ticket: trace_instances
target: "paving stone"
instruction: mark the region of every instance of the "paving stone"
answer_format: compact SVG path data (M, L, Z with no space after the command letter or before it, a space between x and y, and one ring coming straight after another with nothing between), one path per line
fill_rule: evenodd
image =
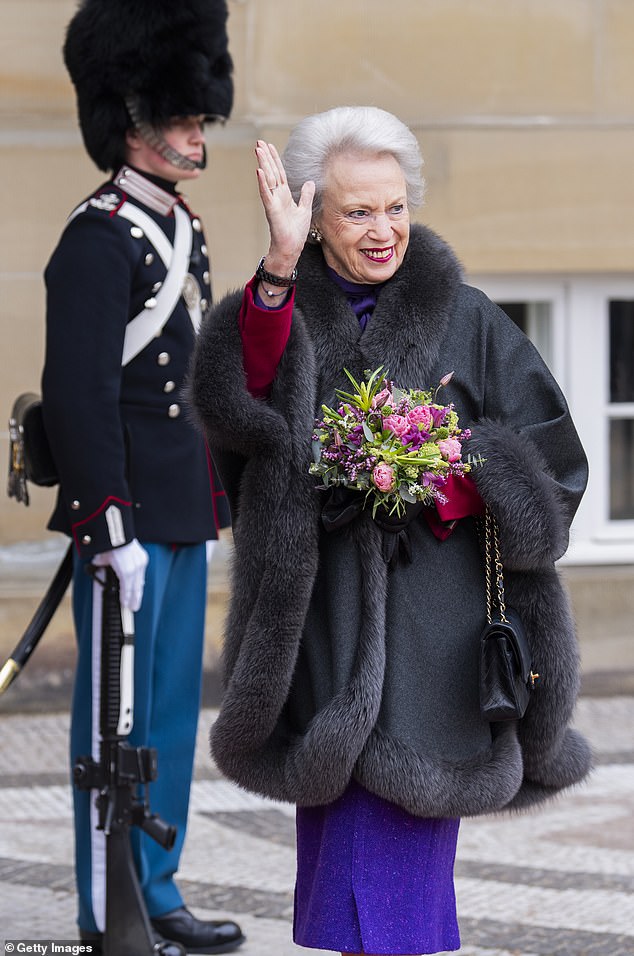
M634 697L581 698L575 723L590 737L596 752L596 767L588 782L532 813L468 819L461 824L456 871L456 884L463 956L634 956ZM294 808L246 793L222 778L209 755L206 738L217 711L206 709L201 715L188 837L182 859L180 883L189 905L203 918L228 917L239 921L249 938L240 951L245 956L291 956L315 953L292 944L292 913L294 873ZM3 715L0 742L0 939L76 939L71 798L67 760L68 714Z

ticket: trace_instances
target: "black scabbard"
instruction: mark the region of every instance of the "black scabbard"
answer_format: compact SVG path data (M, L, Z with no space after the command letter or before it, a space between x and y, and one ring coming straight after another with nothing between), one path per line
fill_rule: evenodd
M7 660L0 671L0 695L7 689L26 664L51 620L65 593L72 577L73 565L73 545L70 544L44 596L12 654Z

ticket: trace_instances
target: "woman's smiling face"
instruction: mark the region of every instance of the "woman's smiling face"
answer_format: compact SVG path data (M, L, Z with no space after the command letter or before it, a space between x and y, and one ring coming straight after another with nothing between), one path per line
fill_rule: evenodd
M322 247L326 263L343 278L356 283L381 283L391 278L401 265L408 245L410 228L405 179L396 158L389 154L370 155L354 153L344 153L334 156L327 168L322 209L314 221L322 236Z

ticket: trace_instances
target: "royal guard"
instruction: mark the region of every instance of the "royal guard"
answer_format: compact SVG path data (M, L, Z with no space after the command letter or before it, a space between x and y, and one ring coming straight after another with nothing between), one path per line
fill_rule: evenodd
M225 0L83 0L68 27L63 56L76 90L81 131L88 155L110 178L72 212L46 270L47 310L46 358L42 384L44 422L60 480L59 495L48 528L69 535L74 542L73 603L78 649L71 732L71 765L83 753L98 757L100 590L86 570L91 565L112 567L119 578L121 604L135 616L134 719L130 745L156 747L159 772L152 789L152 809L178 829L174 847L168 851L135 827L132 831L133 849L145 905L157 938L175 942L172 952L221 953L235 949L245 938L234 921L200 921L187 909L174 879L185 835L200 700L207 573L207 544L229 520L225 497L203 441L188 413L183 389L197 328L211 299L210 270L203 226L176 188L179 181L197 179L206 165L205 124L227 119L232 106L232 62L227 49ZM105 904L104 833L97 826L94 792L74 792L79 932L99 952L103 941Z

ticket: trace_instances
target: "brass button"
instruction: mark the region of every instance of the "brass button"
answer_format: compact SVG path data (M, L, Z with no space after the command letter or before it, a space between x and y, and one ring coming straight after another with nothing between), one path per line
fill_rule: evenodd
M201 232L202 228L200 220L196 218L195 217L192 221L192 226L193 230L197 232Z
M181 412L180 406L176 403L173 404L168 407L168 416L171 418L177 418L180 414L180 410Z
M174 381L166 381L163 388L164 393L170 393L174 390L176 386Z
M207 309L208 305L208 303L207 299L203 298L202 298L200 302L200 307L203 312Z
M207 256L208 252L207 246L204 244L202 244L201 247L201 253L205 256Z
M80 506L80 501L76 499L72 501L71 506L72 510L79 510Z
M144 305L146 309L150 309L150 310L156 307L157 303L157 302L156 298L152 297L151 297L146 300L145 299Z
M148 266L152 264L154 260L154 255L151 253L147 253L144 259L144 262L146 266Z
M159 366L165 366L169 363L171 358L168 352L160 352L157 357L157 362Z
M137 226L132 226L130 229L130 233L133 238L142 238L144 234L143 230Z
M81 541L83 545L88 545L91 543L92 539L90 535L87 534L82 537Z
M162 285L162 281L158 281L153 284L152 289L151 291L153 295L155 293L160 289Z
M203 274L203 281L207 284L209 284L210 280L210 275L209 271L205 271Z

